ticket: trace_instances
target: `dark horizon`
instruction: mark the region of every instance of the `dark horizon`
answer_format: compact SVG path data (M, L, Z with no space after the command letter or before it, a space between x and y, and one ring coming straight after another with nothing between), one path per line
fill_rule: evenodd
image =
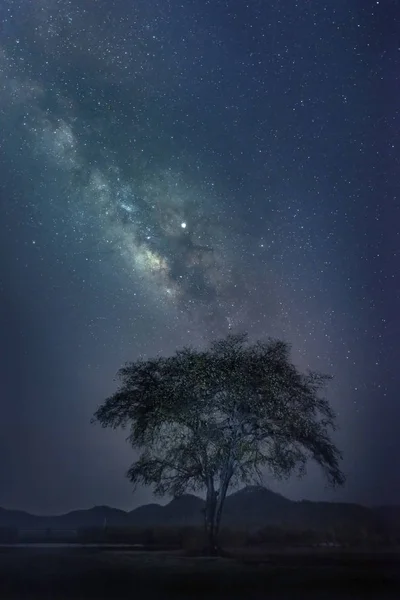
M398 71L400 67L396 3L345 0L313 6L293 0L249 3L194 0L184 6L174 0L135 0L134 6L103 0L86 10L79 1L0 0L0 84L1 177L0 186L0 327L2 334L0 381L3 412L0 428L0 505L35 513L62 513L77 506L104 505L131 507L153 501L148 488L133 493L125 474L134 458L124 434L89 424L95 409L115 390L114 375L127 360L171 353L186 345L202 346L230 331L248 331L251 339L275 336L291 342L294 364L334 375L327 394L338 417L339 430L334 441L343 452L347 486L337 491L328 490L317 468L310 465L307 477L282 483L266 478L266 485L292 499L351 501L367 505L400 504L400 477L395 461L400 452L399 368L400 230Z
M59 513L47 514L42 514L25 511L21 511L33 517L44 518L56 518L65 516L77 512L87 512L96 509L107 509L121 511L127 515L139 508L156 504L160 506L167 506L175 500L189 496L204 500L202 495L189 492L175 498L165 496L164 498L155 498L154 502L137 505L129 509L124 509L116 506L104 505L100 504L86 507L82 507ZM395 508L400 510L400 504L389 504L385 505L379 504L370 506L357 503L343 503L332 500L333 501L317 500L311 501L306 498L302 498L298 500L292 500L283 495L278 492L274 492L268 488L265 489L270 492L279 496L283 497L283 500L289 500L294 503L303 502L315 504L325 503L334 504L344 504L355 505L363 508L367 508L372 510L384 508ZM238 492L245 490L247 488L258 487L260 486L244 486L243 488L232 490L228 493L227 498ZM0 508L9 511L13 511L13 509L2 506Z

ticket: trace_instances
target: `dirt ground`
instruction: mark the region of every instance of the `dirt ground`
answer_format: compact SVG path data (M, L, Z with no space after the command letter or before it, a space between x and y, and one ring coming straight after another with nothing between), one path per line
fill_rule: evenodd
M346 600L364 598L380 600L400 598L400 553L385 553L295 552L254 554L246 555L238 553L236 557L215 559L184 557L175 552L144 552L113 549L57 548L0 548L0 599L69 599L73 600L142 598L206 598L210 600L221 598L269 599Z

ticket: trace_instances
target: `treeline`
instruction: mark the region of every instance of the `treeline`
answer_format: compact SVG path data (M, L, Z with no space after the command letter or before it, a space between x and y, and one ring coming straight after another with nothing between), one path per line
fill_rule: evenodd
M174 549L179 549L191 552L203 547L205 538L204 528L187 526L185 527L150 527L146 528L128 527L82 528L72 532L64 532L60 530L41 530L25 532L21 532L14 528L0 528L0 544L12 544L20 542L47 542L94 544L120 544L137 545L149 550ZM304 530L291 530L278 527L266 527L257 531L244 531L222 528L220 536L222 547L228 548L287 547L337 546L350 548L355 547L392 547L400 545L400 530L382 531L367 530L361 527L338 526L326 531Z

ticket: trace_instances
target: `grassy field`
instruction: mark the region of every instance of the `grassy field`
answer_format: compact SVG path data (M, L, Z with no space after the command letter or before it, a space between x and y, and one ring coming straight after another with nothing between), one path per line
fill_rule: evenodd
M82 600L86 599L153 598L247 598L291 599L295 598L343 600L368 597L380 600L400 598L400 554L392 552L371 554L364 552L315 551L243 552L236 549L230 558L205 558L182 556L181 552L150 552L72 548L2 548L0 552L0 598L5 600L13 598L46 600L52 598Z

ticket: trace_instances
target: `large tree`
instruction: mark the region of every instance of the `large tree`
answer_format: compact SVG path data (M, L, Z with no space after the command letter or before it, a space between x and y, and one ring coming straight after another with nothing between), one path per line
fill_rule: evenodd
M174 355L129 363L118 372L120 388L98 408L93 418L104 427L130 427L129 442L138 452L138 458L129 469L128 476L133 485L152 485L156 494L177 496L185 492L206 491L205 526L210 551L216 550L223 506L229 488L239 484L262 481L262 470L268 470L278 478L287 477L293 473L304 474L308 459L316 460L332 485L342 484L345 479L339 468L341 454L329 437L335 429L335 414L321 393L330 377L316 372L301 373L290 361L290 348L287 343L273 339L250 344L245 333L213 342L207 350L185 348Z

